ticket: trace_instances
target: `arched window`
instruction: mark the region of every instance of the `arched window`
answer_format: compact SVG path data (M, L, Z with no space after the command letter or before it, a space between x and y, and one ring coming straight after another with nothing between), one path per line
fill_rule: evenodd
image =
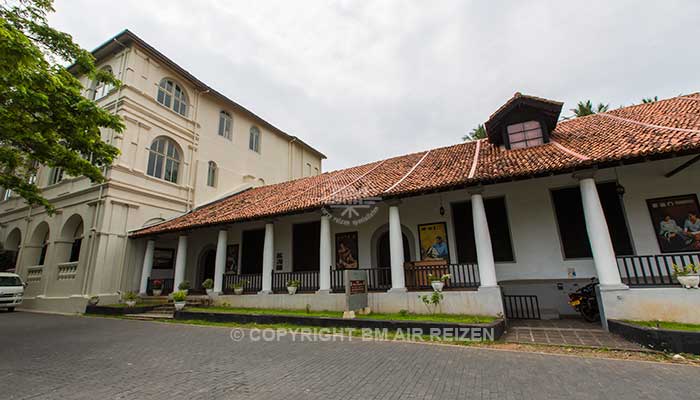
M49 242L49 234L48 229L41 243L41 248L39 256L38 264L36 265L44 265L47 253Z
M111 83L94 81L93 95L92 100L97 101L108 95L114 87ZM112 73L111 67L107 66L102 69L107 72Z
M209 161L208 166L207 185L211 187L215 187L216 185L217 173L217 166L215 162L213 161Z
M260 132L259 128L255 126L251 126L250 130L249 145L249 149L259 153L260 151Z
M180 156L178 148L174 141L165 137L159 137L150 146L147 170L148 175L175 183L177 183L180 160Z
M80 250L83 237L83 225L82 220L76 228L73 234L73 242L71 248L70 256L68 262L75 262L79 261Z
M187 111L188 103L186 94L182 87L172 81L172 80L164 78L160 83L158 88L157 101L161 104L184 116L187 116Z
M219 121L218 134L228 139L232 139L232 118L230 114L225 111L221 111L219 117Z

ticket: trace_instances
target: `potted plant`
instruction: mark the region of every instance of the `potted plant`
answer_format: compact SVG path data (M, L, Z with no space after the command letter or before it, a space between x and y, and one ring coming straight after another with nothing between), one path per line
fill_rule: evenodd
M235 295L240 295L243 293L245 285L247 284L247 281L246 280L242 280L240 281L235 283L231 285L231 287L233 290Z
M190 282L186 280L184 280L178 285L178 289L179 291L183 291L185 293L185 297L188 293L189 288L190 290Z
M294 279L287 281L287 288L288 292L290 295L294 295L297 291L299 286L300 286L300 281L295 279Z
M451 278L451 274L445 274L439 277L435 275L431 274L428 275L428 280L431 284L432 287L434 291L441 292L443 289L446 282Z
M185 307L186 303L187 292L182 290L181 290L174 292L172 295L173 300L175 309L178 311L180 311Z
M139 297L135 292L129 291L124 294L123 298L127 306L127 307L132 308L134 307Z
M688 289L693 288L698 288L700 283L700 275L698 275L699 267L691 263L683 267L674 264L673 267L674 272L673 273L674 276L682 286Z
M161 296L162 294L162 290L163 284L162 280L158 279L156 279L152 281L152 292L153 296Z
M213 293L213 289L214 283L212 279L208 278L202 284L202 286L205 290L208 296L211 296Z

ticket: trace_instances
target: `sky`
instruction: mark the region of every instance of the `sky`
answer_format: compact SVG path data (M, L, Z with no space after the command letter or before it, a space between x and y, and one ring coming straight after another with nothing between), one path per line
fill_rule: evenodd
M90 50L127 28L209 85L291 135L297 136L329 157L324 162L323 171L339 169L394 156L457 143L517 91L564 102L563 116L581 100L609 103L611 108L638 103L645 97L665 98L700 91L700 52L698 48L700 5L699 1L426 1L325 1L111 0L57 0L49 23L72 35L79 44Z

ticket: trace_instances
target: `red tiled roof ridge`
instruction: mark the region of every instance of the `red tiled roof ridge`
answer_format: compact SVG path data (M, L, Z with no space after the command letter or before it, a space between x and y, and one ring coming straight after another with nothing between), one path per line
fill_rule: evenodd
M474 184L548 175L626 159L637 160L653 155L664 156L700 153L700 120L700 92L659 101L620 108L609 112L561 121L552 132L550 144L514 150L507 150L486 140L470 141L392 157L370 163L285 182L258 187L234 194L173 219L133 232L134 236L180 231L192 228L260 219L321 208L327 203L329 197L342 192L338 199L343 200L370 197L404 197L432 191L462 188Z

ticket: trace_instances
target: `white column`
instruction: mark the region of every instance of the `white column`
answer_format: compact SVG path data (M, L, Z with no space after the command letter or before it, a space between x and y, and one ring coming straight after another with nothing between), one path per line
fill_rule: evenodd
M273 223L269 222L265 224L265 234L263 250L262 290L258 293L263 294L268 294L272 293L272 274L274 263L274 227Z
M480 287L494 287L498 286L495 269L495 264L494 260L491 240L485 210L482 193L471 193L471 199L474 233L478 266L480 278Z
M214 285L213 289L215 294L219 294L223 292L223 276L225 269L226 258L227 240L227 230L224 229L219 231L216 251Z
M174 279L174 290L177 291L179 286L185 279L185 273L187 254L187 235L181 235L178 239L178 245L177 249L175 266Z
M155 244L155 240L147 240L143 263L142 270L141 280L139 293L144 296L147 292L147 288L148 280L151 274L152 270L154 254Z
M591 176L580 178L580 186L583 208L587 231L594 261L599 281L601 286L614 286L623 287L617 264L616 259L607 224L597 190L595 181Z
M403 238L399 212L398 203L390 204L389 211L389 233L390 247L391 275L392 287L390 291L401 292L406 291L405 285L404 266L404 259Z
M331 234L330 223L330 219L328 215L322 215L320 225L320 255L319 288L318 293L329 293L331 289L331 279L330 279L332 259Z

